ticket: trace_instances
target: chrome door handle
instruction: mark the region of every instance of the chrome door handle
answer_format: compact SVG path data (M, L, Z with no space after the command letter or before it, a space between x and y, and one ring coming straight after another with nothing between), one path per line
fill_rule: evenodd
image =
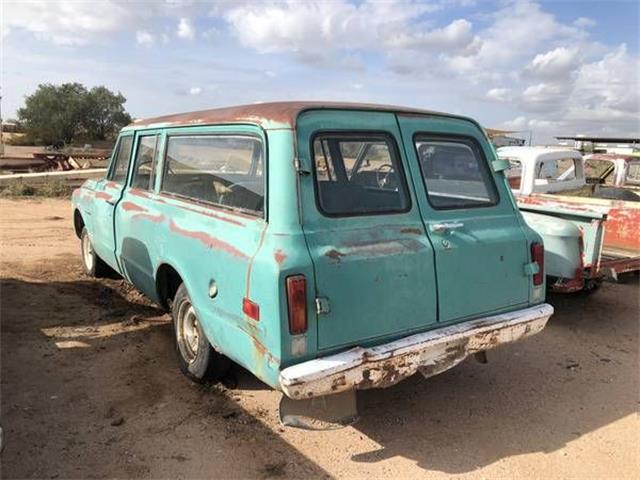
M464 227L464 223L460 222L445 222L439 223L430 224L430 231L437 233L441 233L446 232L452 230L461 229Z

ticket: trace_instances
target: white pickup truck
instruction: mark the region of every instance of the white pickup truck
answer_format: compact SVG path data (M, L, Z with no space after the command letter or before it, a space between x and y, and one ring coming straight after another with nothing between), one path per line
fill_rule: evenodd
M551 277L549 284L556 291L570 292L595 289L604 275L617 279L620 274L640 271L640 198L631 189L594 182L588 182L585 173L585 162L580 152L568 149L539 147L506 147L498 149L500 159L509 161L510 166L507 177L520 209L529 225L545 238L545 258L547 275Z

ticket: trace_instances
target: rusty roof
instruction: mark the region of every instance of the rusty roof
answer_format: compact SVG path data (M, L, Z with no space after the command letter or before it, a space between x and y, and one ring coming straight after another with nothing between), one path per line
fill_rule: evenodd
M358 103L340 102L302 101L287 101L281 102L259 103L176 114L136 120L127 127L132 129L153 127L206 125L211 124L257 124L267 129L280 128L293 128L300 113L309 110L329 109L379 111L409 114L425 114L463 118L439 112L398 106Z

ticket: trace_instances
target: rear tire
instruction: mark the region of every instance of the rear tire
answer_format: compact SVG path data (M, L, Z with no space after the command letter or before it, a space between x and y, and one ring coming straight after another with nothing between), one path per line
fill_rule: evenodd
M85 226L83 228L81 234L81 253L84 272L88 275L92 277L100 278L109 276L113 270L95 253L91 241L91 239Z
M185 285L182 283L179 287L174 298L171 309L174 326L174 335L179 364L181 371L192 380L198 383L205 383L209 381L220 381L231 368L231 361L226 357L215 350L209 342L202 328Z

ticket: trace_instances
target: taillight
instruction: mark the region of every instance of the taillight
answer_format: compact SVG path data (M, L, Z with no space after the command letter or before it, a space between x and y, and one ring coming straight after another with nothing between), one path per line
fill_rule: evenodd
M533 284L537 286L542 284L544 279L544 249L543 244L539 243L533 243L531 246L531 254L532 262L537 263L538 267L538 273L533 275Z
M259 305L245 297L243 300L242 307L243 311L246 315L254 320L259 321L260 318L259 313Z
M306 291L306 278L302 275L294 275L286 278L286 287L288 306L289 328L291 334L300 334L306 332L307 328L307 314Z

